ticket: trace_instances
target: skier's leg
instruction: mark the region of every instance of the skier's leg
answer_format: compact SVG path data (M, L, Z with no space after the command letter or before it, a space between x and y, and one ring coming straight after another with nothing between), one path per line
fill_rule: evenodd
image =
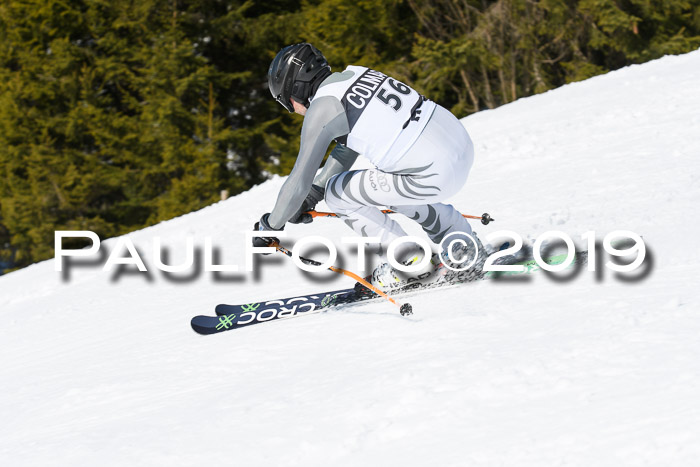
M472 234L472 228L466 219L453 206L440 203L420 205L390 206L391 209L415 221L420 224L433 243L440 244L444 237L454 232L463 232L468 234Z
M388 206L393 203L406 201L406 194L401 188L407 175L394 175L385 173L376 169L368 169L341 173L331 178L326 186L325 197L327 205L357 233L366 237L376 237L380 238L382 264L375 269L370 279L372 284L385 290L403 287L412 279L431 277L434 266L428 261L420 271L408 273L395 270L387 261L388 246L393 240L407 235L401 226L387 214L381 212L380 207ZM395 260L406 265L422 264L426 253L421 246L412 242L403 242L394 252ZM425 189L423 195L429 194Z
M328 206L337 214L358 234L368 237L379 237L381 242L383 265L373 273L373 283L385 287L405 285L405 281L417 277L428 278L439 261L426 262L425 268L410 274L405 274L395 270L388 265L386 255L389 244L398 237L406 236L405 232L398 222L380 211L380 207L391 206L422 224L432 240L437 243L448 233L458 230L470 232L470 227L461 215L451 206L438 203L422 205L412 203L428 203L432 200L439 200L453 192L453 173L449 171L431 171L432 163L426 166L410 169L414 174L402 173L389 174L377 169L371 169L345 172L332 177L326 185L325 195ZM395 259L399 262L412 265L422 263L426 252L418 245L412 242L403 242L394 252Z
M392 204L390 208L418 222L434 243L439 244L444 237L454 232L473 233L468 222L453 206L439 202L458 192L465 184L472 166L474 157L473 145L469 136L460 121L444 108L438 106L420 137L404 156L384 169L395 174L411 174L414 180L409 180L409 185L417 184L424 185L429 183L439 187L439 194L426 202L408 202ZM439 180L433 181L437 177L433 174L441 174ZM426 161L431 161L428 167L424 167Z
M489 254L464 217L451 206L440 203L434 204L410 206L396 206L390 208L419 223L434 244L440 244L445 240L442 251L433 255L431 259L431 264L438 267L433 269L436 276L431 279L431 283L443 278L447 281L467 281L479 278L483 275L483 266ZM442 264L447 264L450 268L443 268ZM468 264L474 264L467 269Z
M457 230L471 232L468 222L452 206L439 203L456 193L464 186L473 162L473 145L464 127L448 110L438 106L420 136L408 151L395 161L390 161L378 168L346 172L334 176L327 182L325 195L327 204L338 214L359 234L367 236L379 236L384 243L406 234L398 223L379 211L378 207L389 206L419 221L427 231L437 230L431 238ZM449 226L448 232L443 231Z
M360 235L380 237L384 247L397 237L406 236L405 232L397 222L381 212L380 207L387 206L419 222L434 242L439 243L445 235L456 231L471 233L471 227L458 211L451 206L439 202L458 192L465 183L473 162L473 146L467 132L458 120L445 109L438 107L418 140L399 160L382 167L373 169L345 172L332 177L326 185L325 195L328 206ZM395 256L399 262L423 252L419 246L403 243L404 248ZM385 264L380 267L386 269L387 277L396 273ZM417 263L424 259L420 256Z
M368 169L344 172L331 178L326 185L325 198L327 205L350 227L358 234L367 237L379 237L384 253L389 243L398 238L407 235L403 228L387 214L381 212L380 207L388 206L393 202L404 202L403 197L388 180L393 176L376 169ZM404 251L409 256L416 246L405 243L396 256L399 261L403 261Z

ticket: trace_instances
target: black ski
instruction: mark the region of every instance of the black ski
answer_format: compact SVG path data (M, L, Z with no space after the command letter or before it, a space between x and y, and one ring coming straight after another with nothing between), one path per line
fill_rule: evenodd
M196 316L191 320L192 329L201 334L212 334L273 320L289 318L304 314L316 312L335 306L374 298L375 294L370 292L364 294L356 292L355 288L351 288L316 294L310 294L281 299L237 305L231 305L221 304L216 307L216 316Z
M219 304L215 309L217 316L198 315L191 319L191 324L193 329L200 334L208 335L270 321L290 318L301 315L317 312L331 308L372 300L376 300L380 297L359 284L352 288L313 294L302 295L281 299L235 305ZM468 272L456 273L446 276L444 281L426 286L414 283L389 295L398 296L415 292L459 285L469 282ZM520 272L487 272L482 279L488 279L501 276L530 274L540 269L533 258L512 263L524 266L524 270ZM558 264L564 261L566 254L551 256L545 261L549 264ZM587 252L577 252L572 266L579 264L587 260Z

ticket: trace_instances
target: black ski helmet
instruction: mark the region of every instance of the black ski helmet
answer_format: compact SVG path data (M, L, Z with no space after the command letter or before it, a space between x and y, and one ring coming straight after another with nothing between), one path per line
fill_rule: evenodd
M301 43L284 47L276 56L269 67L268 76L268 86L273 97L290 112L294 111L290 98L308 108L310 101L323 80L331 74L330 66L321 52L309 43Z

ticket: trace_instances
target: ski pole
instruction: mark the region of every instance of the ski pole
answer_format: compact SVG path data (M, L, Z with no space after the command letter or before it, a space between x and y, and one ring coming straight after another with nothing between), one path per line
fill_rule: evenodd
M397 306L402 316L408 315L412 314L412 306L408 303L401 304L396 301L385 293L355 273L331 265L328 269L335 272L346 275L357 281L361 284ZM273 247L278 251L292 258L292 252L275 241L269 245ZM316 266L321 266L320 262L299 256L299 258L303 263Z
M487 213L485 213L481 216L476 216L472 215L462 214L463 217L473 219L480 219L482 224L486 225L495 220ZM306 213L309 214L314 218L319 217L338 217L338 215L334 213L328 212L320 212L312 210ZM383 213L389 214L393 214L397 212L387 209L380 211Z

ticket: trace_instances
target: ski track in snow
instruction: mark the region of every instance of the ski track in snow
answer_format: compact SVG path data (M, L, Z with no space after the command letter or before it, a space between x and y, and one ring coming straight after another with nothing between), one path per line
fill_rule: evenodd
M208 235L221 250L221 262L243 265L243 231L272 206L283 179L279 177L224 202L129 235L152 270L150 281L142 274L113 275L95 267L72 268L69 281L63 281L49 260L0 278L0 464L8 466L63 465L320 465L499 465L546 466L696 465L700 452L700 302L697 279L700 190L700 51L637 65L470 116L463 120L475 143L476 161L466 187L450 201L466 213L490 212L498 221L488 226L472 224L482 237L500 229L514 230L531 241L547 230L562 230L577 240L586 231L632 230L645 238L653 266L645 280L625 283L606 270L601 281L584 269L568 282L553 282L541 274L524 283L484 282L412 297L415 316L402 319L391 305L379 302L203 337L191 331L188 320L195 314L213 314L215 304L248 302L351 286L346 278L323 274L324 281L312 280L284 258L264 258L257 279L227 274L215 281L209 272L179 283L167 279L152 266L152 238L159 235L172 250L172 263L181 260L185 236L195 236L198 247ZM340 221L315 220L312 233L335 238L352 234ZM309 226L288 226L291 238L309 233ZM412 223L399 220L411 234L421 232ZM356 270L354 257L346 254L348 268Z

